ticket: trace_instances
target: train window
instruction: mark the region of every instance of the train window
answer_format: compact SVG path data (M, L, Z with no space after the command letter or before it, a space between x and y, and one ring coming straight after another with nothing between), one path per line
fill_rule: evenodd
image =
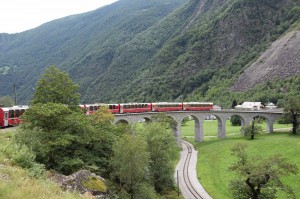
M21 116L25 111L25 109L21 109Z
M6 111L4 114L4 119L7 119L8 117L8 113Z
M10 118L14 118L14 110L9 110L9 116Z
M18 117L21 115L20 110L16 109L18 110L15 110L15 116Z

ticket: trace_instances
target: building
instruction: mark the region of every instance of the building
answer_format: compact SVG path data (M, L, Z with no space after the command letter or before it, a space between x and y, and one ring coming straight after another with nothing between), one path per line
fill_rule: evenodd
M265 107L267 109L277 109L277 106L273 103L272 102L268 103Z
M264 108L264 105L260 102L245 102L241 105L239 105L235 106L235 109L252 110L260 110Z

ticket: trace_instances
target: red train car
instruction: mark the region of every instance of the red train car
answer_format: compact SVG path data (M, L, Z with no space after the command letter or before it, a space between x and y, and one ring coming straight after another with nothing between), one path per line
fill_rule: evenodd
M213 103L209 102L183 102L183 110L186 111L198 111L213 110Z
M209 102L159 102L157 103L133 103L111 104L92 104L80 105L81 108L85 110L86 115L90 115L95 113L101 106L106 106L110 112L114 114L123 113L129 113L154 112L159 112L180 111L198 111L213 110L213 103Z
M83 105L80 105L80 108L83 109L86 115L90 115L95 113L101 106L106 106L111 113L119 113L120 111L120 105L118 104L87 104Z
M20 117L28 108L28 106L14 106L12 107L0 107L0 126L1 128L11 126L17 125L21 123L21 121Z
M182 111L183 109L183 103L179 102L181 103L173 102L160 102L156 103L152 103L152 111L155 112L160 112L177 111Z
M120 104L120 109L119 113L132 113L147 112L151 112L152 108L152 104L150 103L127 103L123 104Z

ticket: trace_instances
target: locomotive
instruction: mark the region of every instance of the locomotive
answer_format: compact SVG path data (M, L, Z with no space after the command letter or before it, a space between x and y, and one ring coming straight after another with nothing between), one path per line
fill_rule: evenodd
M90 115L95 113L101 106L107 107L109 111L113 114L135 113L150 112L159 112L182 111L206 111L213 110L213 103L209 102L159 102L155 103L123 103L117 104L119 103L113 104L90 104L78 105L84 111L86 115ZM26 106L14 106L12 107L0 107L0 128L4 127L17 125L21 123L20 116L30 107Z

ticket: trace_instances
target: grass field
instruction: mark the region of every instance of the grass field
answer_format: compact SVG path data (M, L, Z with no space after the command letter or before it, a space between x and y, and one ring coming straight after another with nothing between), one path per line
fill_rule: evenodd
M232 195L228 189L228 185L230 180L238 177L227 168L236 161L235 157L231 155L231 148L238 143L246 143L248 146L247 150L249 155L252 156L260 155L263 157L267 157L276 154L280 154L287 158L288 162L296 164L300 172L300 135L291 135L290 132L279 132L268 134L256 135L254 140L251 140L238 134L240 127L231 127L228 122L226 135L233 133L233 135L221 140L213 137L205 137L204 142L200 143L195 143L192 137L185 138L194 144L198 154L197 174L201 183L210 195L215 199L231 199ZM300 198L300 173L297 175L292 175L282 178L283 182L293 188L296 194L296 198ZM213 135L217 135L217 121L204 121L204 136ZM182 132L183 136L194 136L194 122L189 122L186 126L182 126ZM285 199L286 197L280 190L276 197L281 199ZM289 126L276 124L273 128L288 128ZM267 125L262 124L264 128Z
M204 136L217 136L218 126L218 121L216 120L205 120L203 126ZM181 126L181 132L183 137L186 136L194 136L195 134L194 125L194 121L192 120L193 121L188 121L185 125ZM226 135L236 134L240 133L240 130L241 126L231 126L231 124L229 120L227 120L226 123ZM274 129L290 128L291 126L292 125L288 125L275 123L274 125ZM264 130L266 130L267 125L265 124L267 123L262 123L261 125Z

